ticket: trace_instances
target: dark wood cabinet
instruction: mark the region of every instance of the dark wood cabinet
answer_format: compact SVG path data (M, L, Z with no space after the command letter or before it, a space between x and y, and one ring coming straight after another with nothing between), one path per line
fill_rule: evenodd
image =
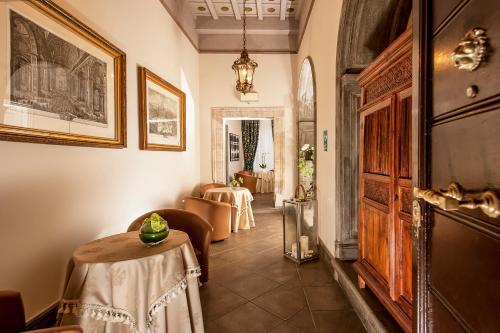
M354 265L361 287L368 286L400 324L407 333L412 331L412 215L411 125L412 33L409 29L396 40L369 66L359 75L358 80L361 87L359 183L359 257Z

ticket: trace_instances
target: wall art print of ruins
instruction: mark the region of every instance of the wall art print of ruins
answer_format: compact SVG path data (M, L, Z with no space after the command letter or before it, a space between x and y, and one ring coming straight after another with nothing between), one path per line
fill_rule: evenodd
M106 63L102 61L64 40L17 13L10 10L10 40L11 104L47 112L46 116L55 117L69 121L77 119L87 122L92 122L101 127L107 125L107 92Z
M177 101L151 88L148 88L148 105L149 113L148 117L149 127L149 133L152 134L160 135L166 138L178 136L178 129L179 105Z

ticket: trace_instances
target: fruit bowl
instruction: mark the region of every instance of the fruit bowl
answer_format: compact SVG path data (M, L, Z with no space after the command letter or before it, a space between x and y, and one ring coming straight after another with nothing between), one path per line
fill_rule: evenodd
M167 222L162 217L155 213L153 213L150 218L146 218L143 223L140 229L139 236L142 242L149 246L157 245L163 242L168 236L169 230Z

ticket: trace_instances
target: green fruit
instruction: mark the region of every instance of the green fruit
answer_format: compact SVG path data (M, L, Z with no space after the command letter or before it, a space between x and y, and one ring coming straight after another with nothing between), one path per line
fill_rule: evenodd
M159 232L147 233L143 233L141 228L141 231L139 237L143 243L155 243L167 238L168 234L169 234L169 230L165 228L163 231Z
M141 227L140 232L142 233L153 234L151 233L161 232L167 229L167 225L166 223L162 223L159 227L157 225L155 229L151 221L146 221Z

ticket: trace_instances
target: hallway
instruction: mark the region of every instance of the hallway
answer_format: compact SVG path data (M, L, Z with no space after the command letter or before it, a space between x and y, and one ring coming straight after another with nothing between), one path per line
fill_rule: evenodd
M264 332L281 333L292 332L334 332L338 333L365 332L363 326L343 292L323 262L317 261L298 266L283 257L282 250L282 224L281 211L269 213L255 213L256 228L233 233L229 239L211 245L210 272L209 282L200 289L205 325L205 332L231 333L236 332L260 333Z

